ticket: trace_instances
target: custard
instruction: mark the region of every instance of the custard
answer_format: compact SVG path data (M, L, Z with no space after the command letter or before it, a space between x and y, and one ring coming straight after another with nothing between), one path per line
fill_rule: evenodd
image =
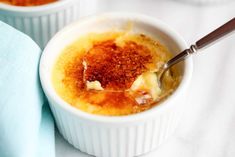
M0 0L0 4L1 2L4 3L17 6L34 6L43 5L54 2L59 1L57 0Z
M158 85L156 73L155 73L162 64L171 58L171 53L160 43L143 34L136 34L124 32L106 32L104 33L91 33L82 37L64 49L58 58L53 68L52 75L52 83L58 95L68 103L78 109L89 113L103 115L115 116L132 114L144 111L158 104L166 98L171 93L176 89L180 81L180 76L173 70L167 72L163 82L164 88L160 89Z

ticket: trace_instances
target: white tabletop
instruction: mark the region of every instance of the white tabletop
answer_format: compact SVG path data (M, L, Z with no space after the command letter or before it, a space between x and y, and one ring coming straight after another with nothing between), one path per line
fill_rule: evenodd
M193 56L194 62L194 70L191 85L188 91L189 95L187 99L188 106L184 115L174 135L156 150L143 156L145 157L153 157L157 156L166 157L235 157L235 32L233 34L211 47ZM97 12L110 11L132 11L146 14L162 20L166 22L182 35L189 44L194 42L201 37L235 16L235 1L231 0L231 2L214 6L194 6L174 1L144 0L121 0L117 1L113 0L98 0ZM56 135L56 157L90 157L80 152L67 143L57 132Z

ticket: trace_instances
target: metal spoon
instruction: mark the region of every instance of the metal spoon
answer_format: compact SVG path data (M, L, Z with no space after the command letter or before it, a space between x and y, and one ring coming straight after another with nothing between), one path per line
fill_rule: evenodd
M199 40L193 45L190 46L190 48L183 51L171 59L161 66L157 72L156 71L158 78L158 84L161 89L162 87L162 85L163 77L166 71L174 65L184 60L185 59L190 55L207 46L208 46L216 41L221 38L235 30L235 18L234 18L223 25L212 32L205 36Z

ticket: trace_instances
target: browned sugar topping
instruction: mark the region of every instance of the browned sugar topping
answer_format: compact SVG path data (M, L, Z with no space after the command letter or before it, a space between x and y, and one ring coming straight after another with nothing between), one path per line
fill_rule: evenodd
M59 0L0 0L0 2L6 3L17 6L33 6L42 5L58 1Z
M96 80L100 82L102 87L106 89L120 90L121 89L129 89L132 84L138 76L147 70L147 66L146 65L152 62L152 56L149 49L141 45L131 41L126 42L124 46L121 47L116 44L114 40L109 40L96 43L93 46L89 51L84 57L84 60L87 64L87 68L85 72L85 79L88 81L96 81Z

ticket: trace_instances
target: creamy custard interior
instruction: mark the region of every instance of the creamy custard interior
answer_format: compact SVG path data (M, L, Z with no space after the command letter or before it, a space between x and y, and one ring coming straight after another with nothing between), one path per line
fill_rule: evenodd
M59 1L57 0L0 0L0 4L1 2L4 3L17 6L34 6L43 5L54 2Z
M90 33L80 38L75 42L65 48L58 58L53 68L52 75L52 83L58 95L72 106L83 111L94 114L107 115L113 116L133 114L146 110L158 104L176 89L180 81L180 77L175 70L168 71L164 78L163 84L164 88L160 89L158 86L157 77L155 73L162 64L171 58L171 53L160 43L143 34L136 34L125 32L105 32L103 33Z

